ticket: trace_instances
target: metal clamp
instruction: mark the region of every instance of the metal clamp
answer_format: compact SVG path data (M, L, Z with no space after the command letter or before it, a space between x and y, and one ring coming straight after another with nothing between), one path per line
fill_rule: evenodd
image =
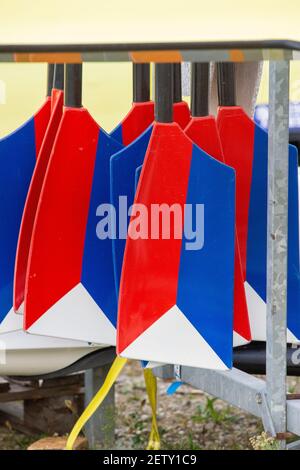
M267 398L265 392L260 392L256 394L256 401L257 403L260 407L261 413L261 417L265 431L271 435L272 437L277 438L277 434L274 425L268 404Z
M178 364L174 365L174 376L177 381L181 381L181 365L176 365Z

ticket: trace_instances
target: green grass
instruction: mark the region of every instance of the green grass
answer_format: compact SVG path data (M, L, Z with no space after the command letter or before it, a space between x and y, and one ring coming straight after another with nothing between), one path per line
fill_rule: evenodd
M197 407L197 410L194 416L192 416L193 421L199 423L212 422L216 424L219 424L230 421L231 422L235 421L239 418L233 415L229 406L220 410L215 407L215 403L218 398L213 398L207 397L205 405L201 405Z

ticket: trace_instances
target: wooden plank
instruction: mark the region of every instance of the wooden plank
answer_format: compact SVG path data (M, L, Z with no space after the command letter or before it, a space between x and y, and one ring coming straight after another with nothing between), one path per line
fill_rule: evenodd
M48 379L43 379L42 384L42 388L46 388L66 386L73 385L79 385L83 386L84 384L84 375L85 374L82 373L78 374L74 374L66 376Z
M0 393L5 392L7 392L9 390L10 386L9 382L5 379L1 377L0 378Z
M33 399L38 399L50 397L57 397L66 395L70 395L83 394L85 389L79 385L73 385L56 387L42 388L28 388L15 384L11 384L10 390L6 392L0 393L0 403L14 401Z

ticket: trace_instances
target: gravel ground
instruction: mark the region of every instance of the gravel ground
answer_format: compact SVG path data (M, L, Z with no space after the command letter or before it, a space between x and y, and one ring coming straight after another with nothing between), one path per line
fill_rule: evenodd
M229 406L220 400L215 400L211 397L186 385L181 386L173 396L166 396L166 392L169 382L158 380L158 419L162 443L162 449L182 449L186 450L225 449L241 450L252 449L249 438L262 434L262 428L260 420L235 408ZM150 429L151 419L150 409L147 399L142 371L138 363L132 363L126 366L116 385L117 416L116 421L116 448L123 449L145 449ZM39 436L26 436L13 430L8 423L6 427L0 427L0 449L24 449ZM299 383L290 378L289 385L289 390L294 392L299 390Z
M228 405L220 400L214 400L209 396L186 385L182 385L173 396L166 395L166 391L169 386L169 382L158 380L158 419L163 449L189 449L193 450L208 449L251 449L249 438L262 432L262 428L259 420ZM143 375L137 363L130 365L121 377L117 386L117 394L118 412L116 433L118 448L142 449L146 446L150 428L150 411L145 391Z

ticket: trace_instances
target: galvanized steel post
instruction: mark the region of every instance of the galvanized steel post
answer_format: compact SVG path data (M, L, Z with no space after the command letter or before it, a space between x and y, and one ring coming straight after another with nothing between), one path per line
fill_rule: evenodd
M288 146L289 124L288 120L289 114L289 61L270 61L269 100L268 175L268 222L267 245L267 357L266 362L267 394L268 404L276 432L279 437L284 437L280 441L280 448L285 448L284 434L286 430L286 354L287 350L286 341L287 311L287 243L288 221Z

